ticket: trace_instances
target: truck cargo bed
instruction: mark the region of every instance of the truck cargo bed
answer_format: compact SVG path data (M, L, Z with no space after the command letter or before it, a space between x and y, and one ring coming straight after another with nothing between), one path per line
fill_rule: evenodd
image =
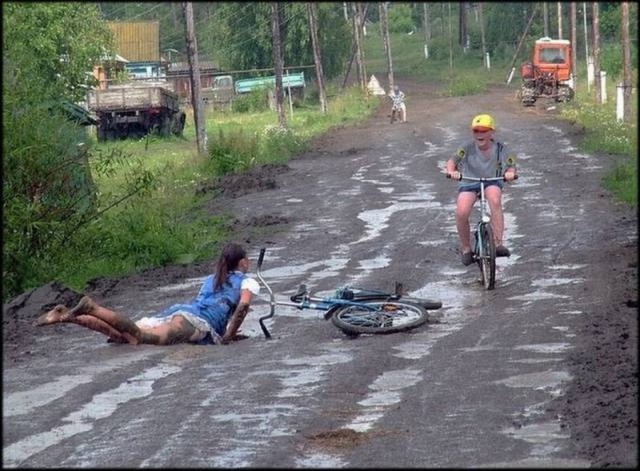
M144 109L155 107L164 107L173 110L179 110L179 99L177 95L164 87L156 86L151 87L114 87L104 90L93 90L88 93L88 108L94 111Z

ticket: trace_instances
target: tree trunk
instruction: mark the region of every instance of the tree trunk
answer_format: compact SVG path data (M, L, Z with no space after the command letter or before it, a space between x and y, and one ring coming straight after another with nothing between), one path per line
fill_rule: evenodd
M459 36L458 40L461 47L466 50L467 44L467 16L466 14L467 10L466 8L467 2L458 2L459 10Z
M481 36L481 42L483 58L483 62L486 68L488 68L487 53L485 37L485 33L484 24L482 4L480 1L477 5L479 15L479 19Z
M355 39L355 32L354 34L354 40L352 53L345 75L345 77L342 84L342 89L344 89L346 85L352 66L357 53L357 49ZM365 6L364 12L364 16L366 19L366 14L369 6L368 2ZM355 23L354 25L354 32L355 30ZM364 17L363 20L364 22Z
M602 102L600 68L600 42L599 19L599 6L598 2L592 2L593 17L592 21L593 33L593 52L594 74L595 97L597 104L602 104Z
M366 74L364 66L363 38L362 29L366 13L363 15L361 4L357 2L351 2L351 6L353 19L353 24L355 47L356 52L355 53L357 78L359 84L362 89L366 89Z
M573 78L573 82L574 92L577 91L577 9L576 2L570 2L570 19L571 41L571 59L572 63L571 68L571 74Z
M448 6L448 16L449 38L449 66L450 76L451 76L453 69L453 45L451 17L451 4L449 1Z
M393 90L394 82L394 75L393 70L391 49L389 36L388 21L388 17L387 4L384 2L379 2L379 11L380 21L382 26L383 36L383 41L386 59L387 59L388 82L389 88L389 92Z
M206 127L201 91L200 72L197 48L197 41L195 36L193 16L193 7L191 2L183 2L183 8L185 19L185 27L187 51L191 86L191 96L197 140L197 147L200 154L207 154L207 138Z
M632 104L631 100L632 96L632 80L631 49L629 31L629 2L622 2L621 6L622 20L622 36L623 58L623 97L624 101L623 112L623 121L630 124L632 121Z
M423 24L425 39L425 43L428 43L432 36L431 28L429 18L429 3L427 2L423 2Z
M558 39L563 39L562 17L562 4L561 2L557 2L557 8L558 28Z
M280 5L279 1L271 3L272 13L272 27L273 49L274 58L275 80L276 107L279 126L285 128L287 123L284 105L284 97L282 81L283 67L282 49L280 27L280 17L279 13Z
M543 27L544 33L543 33L545 37L549 37L549 24L548 7L547 2L542 2L543 8Z
M318 5L314 2L309 2L307 5L309 20L309 26L311 35L314 57L319 94L319 99L322 113L325 114L328 110L323 72L321 51L318 36Z

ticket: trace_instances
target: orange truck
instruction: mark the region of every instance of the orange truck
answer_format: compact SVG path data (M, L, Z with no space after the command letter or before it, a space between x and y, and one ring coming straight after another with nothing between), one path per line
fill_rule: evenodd
M574 91L572 72L572 65L571 44L569 40L544 37L535 41L532 61L524 63L521 68L522 85L521 92L521 101L524 106L533 106L538 98L551 98L558 102L565 102L573 99Z

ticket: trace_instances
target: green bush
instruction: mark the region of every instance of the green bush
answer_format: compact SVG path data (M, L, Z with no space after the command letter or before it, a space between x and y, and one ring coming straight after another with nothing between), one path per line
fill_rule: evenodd
M289 128L284 128L277 126L269 126L264 129L260 141L260 147L261 161L284 162L288 160L291 155L300 152L304 147L303 141Z
M258 88L248 93L237 96L233 101L232 110L239 113L256 112L261 112L269 109L268 96L268 89L263 87L262 88Z
M242 130L231 130L225 134L220 128L217 139L209 139L209 152L208 159L205 164L205 172L214 176L219 176L231 173L235 173L247 170L256 163L259 144L259 137L253 134L243 132Z
M3 299L29 288L42 278L49 255L57 252L62 242L73 235L76 228L94 213L94 188L88 165L87 154L88 140L83 128L77 126L62 115L51 113L45 108L32 107L20 109L10 103L3 110L4 123L3 158Z
M449 91L448 89L449 96L461 96L477 94L486 90L487 85L487 81L481 77L477 76L456 75L450 82Z
M388 9L388 24L389 32L394 33L408 33L416 29L412 16L411 8L408 4L396 3L391 3Z

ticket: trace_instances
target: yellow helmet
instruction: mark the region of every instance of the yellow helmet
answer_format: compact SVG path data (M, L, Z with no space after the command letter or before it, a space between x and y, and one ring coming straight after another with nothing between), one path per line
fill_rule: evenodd
M491 115L487 114L481 114L474 117L471 124L471 129L481 131L495 131L496 127L495 126L495 120Z

